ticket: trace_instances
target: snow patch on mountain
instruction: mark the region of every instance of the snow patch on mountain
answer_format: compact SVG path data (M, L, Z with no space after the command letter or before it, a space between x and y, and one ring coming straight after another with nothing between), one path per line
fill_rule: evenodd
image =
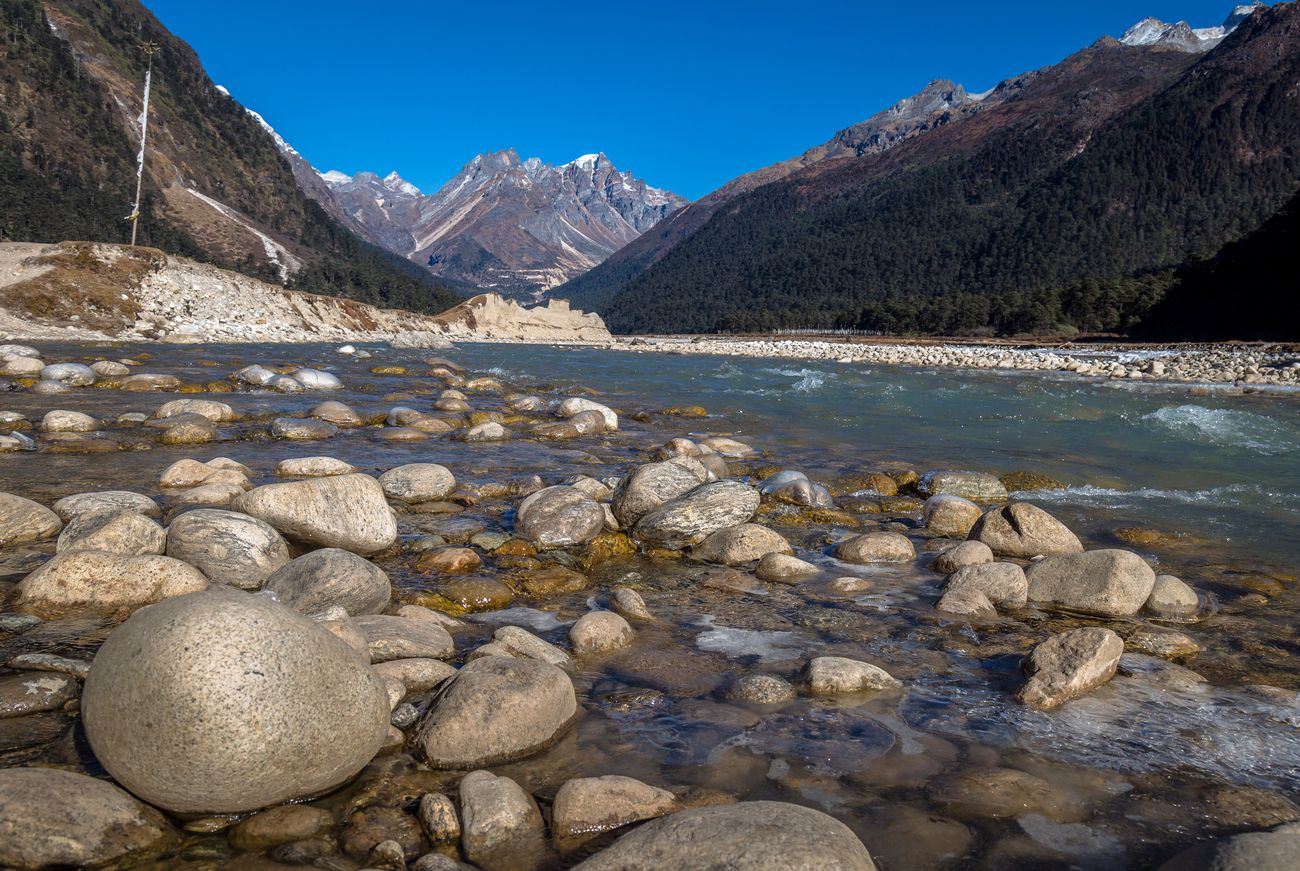
M1263 7L1263 3L1257 2L1253 4L1236 6L1221 25L1193 29L1185 20L1170 24L1153 17L1146 18L1129 28L1119 41L1130 46L1161 46L1194 53L1207 51L1215 47L1241 23L1258 9Z

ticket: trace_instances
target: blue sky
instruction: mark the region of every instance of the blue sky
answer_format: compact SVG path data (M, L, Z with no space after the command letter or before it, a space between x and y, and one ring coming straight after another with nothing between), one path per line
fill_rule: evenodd
M397 172L427 192L435 190L478 152L508 148L555 163L603 150L619 168L695 199L739 174L800 153L938 78L949 78L979 92L1014 74L1050 64L1106 34L1115 36L1146 15L1204 26L1221 23L1232 3L1201 0L1092 0L1088 2L830 2L686 2L555 4L513 2L453 3L382 0L360 3L337 0L143 0L165 26L195 47L211 77L261 114L319 170Z

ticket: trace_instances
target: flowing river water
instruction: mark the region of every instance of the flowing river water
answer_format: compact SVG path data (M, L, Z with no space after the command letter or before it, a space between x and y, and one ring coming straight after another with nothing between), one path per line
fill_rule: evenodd
M159 446L150 430L110 423L125 412L149 412L174 395L83 389L56 396L0 393L0 407L35 420L52 408L76 409L110 422L104 434L127 448L114 453L0 453L0 489L43 502L90 490L129 488L160 498L159 473L178 458L232 457L268 483L279 459L324 454L375 473L408 462L442 462L463 482L477 485L537 473L550 485L574 475L619 476L673 436L727 435L754 446L763 456L732 465L740 476L789 467L825 483L876 468L1030 471L1066 486L1014 494L1052 511L1090 547L1129 547L1214 599L1214 614L1195 624L1170 626L1193 637L1204 649L1176 663L1130 652L1114 681L1052 713L1017 704L1020 657L1054 631L1080 625L1109 625L1125 637L1148 620L1086 621L1031 611L977 623L944 618L933 609L944 579L926 567L937 549L918 522L920 502L901 501L860 521L901 523L921 555L915 563L868 568L834 561L830 546L854 529L775 513L762 517L825 573L795 586L754 582L747 593L701 585L706 565L630 554L590 566L588 588L543 599L521 596L503 610L473 614L456 638L458 658L509 622L563 645L567 627L616 582L637 588L655 615L627 650L581 664L574 678L583 713L575 729L549 751L492 770L513 777L544 802L570 777L618 773L702 792L797 802L824 810L852 827L883 868L1153 867L1196 838L1258 828L1287 819L1300 795L1300 644L1295 633L1300 610L1300 395L1249 394L1180 385L1088 380L1065 374L914 369L513 345L465 345L444 355L521 391L556 399L584 386L621 413L621 432L563 442L381 441L376 427L346 430L328 441L284 442L264 437L270 417L303 414L326 396L234 391L211 395L247 415L212 445ZM340 356L332 346L98 346L47 344L40 347L48 362L153 355L139 370L174 374L190 384L209 384L250 363L315 366L335 372L346 387L327 396L350 404L365 418L400 404L423 407L443 386L433 378L371 374L375 365L405 365L418 374L430 352L371 347L367 361ZM904 682L902 692L833 701L803 697L777 706L735 701L727 690L743 674L768 673L795 681L808 658L831 653L876 662ZM60 764L102 774L71 717L0 721L0 764ZM456 777L423 769L412 754L378 759L355 783L316 803L339 814L377 796L408 802L423 791L453 788ZM0 662L30 651L89 658L110 628L104 618L72 617L39 625L0 624ZM514 502L483 501L456 515L402 515L403 542L424 534L511 529ZM240 859L219 833L194 832L160 864L211 867ZM402 599L439 591L447 580L414 571L409 551L380 556ZM36 566L53 548L31 545L0 552L0 591ZM708 409L705 419L636 413L692 404ZM827 582L843 575L867 579L866 591L840 593ZM470 395L474 409L503 410L499 395Z

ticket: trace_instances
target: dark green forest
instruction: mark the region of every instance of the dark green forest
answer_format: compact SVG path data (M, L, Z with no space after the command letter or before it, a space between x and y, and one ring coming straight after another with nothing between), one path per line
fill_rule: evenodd
M348 297L379 305L438 312L458 303L460 295L415 265L354 236L300 190L289 165L270 137L237 102L215 90L189 46L167 33L135 0L63 0L60 6L83 22L111 63L132 81L143 79L144 60L137 48L143 39L156 40L162 51L155 57L151 136L193 183L306 251L306 266L293 279L292 286L306 291ZM0 240L130 242L130 224L125 219L134 196L135 152L108 92L75 58L66 40L55 34L37 0L0 0ZM206 249L166 214L158 190L159 180L147 172L139 243L275 281L270 268Z
M1106 123L1081 147L1062 138L1068 127L1049 116L996 132L971 152L871 175L865 159L847 160L759 188L726 204L704 226L624 285L601 311L612 329L625 332L697 332L849 327L893 333L979 334L1125 332L1157 328L1147 320L1169 316L1170 307L1158 305L1185 264L1201 261L1260 226L1300 189L1300 102L1293 93L1300 71L1295 8L1288 3L1260 14L1170 86ZM1195 318L1179 320L1191 332Z

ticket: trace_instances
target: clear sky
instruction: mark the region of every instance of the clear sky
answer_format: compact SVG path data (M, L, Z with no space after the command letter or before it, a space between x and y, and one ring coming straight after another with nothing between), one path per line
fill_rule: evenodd
M973 91L984 91L1008 76L1054 63L1105 34L1116 36L1147 15L1202 27L1222 23L1232 0L1112 0L975 3L941 0L878 2L659 1L634 3L445 2L399 0L143 0L166 27L196 48L210 76L243 104L258 111L318 170L397 172L427 192L435 190L478 152L508 148L557 164L597 150L650 183L695 199L742 173L800 153L939 78L954 79Z

